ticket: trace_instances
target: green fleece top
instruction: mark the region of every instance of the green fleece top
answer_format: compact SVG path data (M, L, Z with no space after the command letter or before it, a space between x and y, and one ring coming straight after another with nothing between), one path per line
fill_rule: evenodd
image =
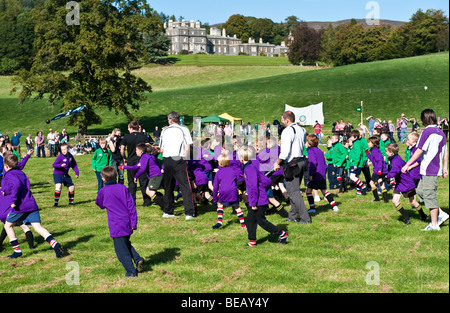
M92 168L97 171L101 171L103 168L107 166L111 166L112 155L110 151L107 149L103 150L99 147L94 153L92 159Z
M355 167L362 168L364 165L363 155L365 155L362 144L361 139L360 139L353 141L352 147L349 152L349 159L348 157L350 167Z
M333 160L333 164L337 167L344 167L346 166L348 151L340 142L337 142L332 145L331 151L331 155Z

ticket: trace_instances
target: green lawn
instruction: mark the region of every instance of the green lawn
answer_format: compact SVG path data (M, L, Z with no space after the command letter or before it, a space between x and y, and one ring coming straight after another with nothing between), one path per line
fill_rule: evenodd
M333 212L326 201L321 201L310 225L287 224L278 214L268 214L268 220L289 232L288 245L278 245L277 238L258 228L256 248L245 247L248 234L240 228L237 217L226 207L224 214L224 227L215 231L210 227L216 223L215 206L200 206L198 219L185 222L183 206L177 205L174 219L163 219L159 207L142 208L142 197L138 196L138 230L130 237L134 247L146 259L145 270L137 279L126 279L121 265L115 255L112 240L109 236L105 212L94 205L97 191L95 175L90 168L90 156L76 156L82 174L76 182L75 207L68 207L67 189L63 190L59 208L53 208L52 159L31 158L24 170L30 178L33 192L41 209L42 223L70 253L62 259L56 259L53 252L42 238L36 237L37 246L33 251L28 248L22 230L16 230L23 253L23 258L12 260L5 259L13 251L6 239L0 259L0 292L77 293L115 293L119 292L186 293L302 293L448 293L449 261L449 229L447 221L438 232L424 232L419 230L426 226L415 211L409 209L407 201L403 198L403 203L412 219L412 225L404 226L399 215L392 204L372 203L373 196L357 197L353 191L335 196L340 212ZM449 204L448 197L449 187L448 178L439 180L438 194L441 207L448 213ZM371 283L371 264L379 266L379 284ZM79 285L71 284L74 271L79 268Z

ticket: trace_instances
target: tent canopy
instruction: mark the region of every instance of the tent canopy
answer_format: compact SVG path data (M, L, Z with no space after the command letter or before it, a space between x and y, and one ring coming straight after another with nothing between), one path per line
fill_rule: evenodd
M242 118L236 118L232 116L227 113L224 113L219 116L220 117L230 120L228 121L242 121Z
M221 117L220 117L216 115L212 115L201 119L201 122L204 123L216 123L229 122L231 121L225 118Z

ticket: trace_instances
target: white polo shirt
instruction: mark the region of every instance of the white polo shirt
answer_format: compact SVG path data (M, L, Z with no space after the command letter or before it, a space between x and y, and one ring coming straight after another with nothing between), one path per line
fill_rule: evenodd
M285 161L285 162L289 162L293 159L299 157L303 157L303 152L305 144L306 136L305 130L301 127L296 124L297 123L293 123L286 127L283 131L281 135L281 142L280 153L279 158Z
M188 129L177 124L173 124L162 130L159 147L163 149L163 157L166 158L170 157L173 158L185 158L186 156L185 154L186 146L193 144L192 138Z

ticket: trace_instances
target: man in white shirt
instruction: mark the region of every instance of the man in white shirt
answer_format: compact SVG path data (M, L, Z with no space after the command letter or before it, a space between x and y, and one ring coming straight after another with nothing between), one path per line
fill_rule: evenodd
M53 132L51 128L47 137L49 151L50 153L50 157L52 156L56 156L56 151L55 142L56 136Z
M303 128L302 128L295 123L295 117L294 113L290 111L285 111L282 116L282 122L285 127L281 135L281 150L278 160L274 166L274 170L279 170L282 163L284 168L289 167L292 171L292 175L287 174L289 171L284 170L285 174L286 188L290 198L291 207L287 221L291 222L291 221L303 224L311 223L311 219L306 208L300 189L301 180L303 176L304 170L307 165L307 161L303 154L304 147L306 139L306 134Z
M188 173L187 161L190 155L190 147L193 143L191 136L188 129L179 125L179 114L173 110L168 116L168 120L169 126L162 130L160 142L160 146L164 159L164 186L165 190L164 197L163 217L174 217L174 193L175 183L178 183L183 199L185 209L186 221L195 218L195 214L194 201Z

